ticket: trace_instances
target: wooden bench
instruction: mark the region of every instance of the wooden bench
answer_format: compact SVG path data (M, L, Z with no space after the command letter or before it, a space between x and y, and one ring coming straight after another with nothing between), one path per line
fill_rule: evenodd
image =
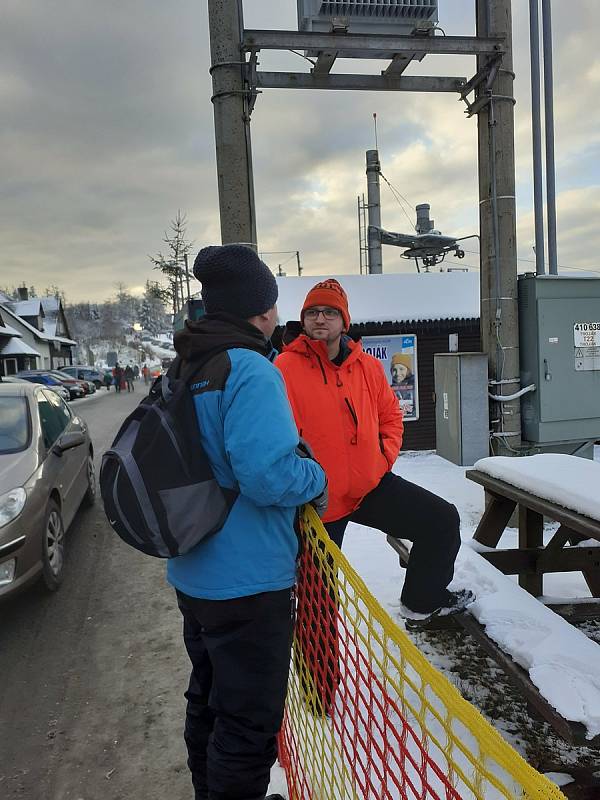
M585 727L580 723L566 720L541 693L530 677L527 671L514 661L512 657L487 635L485 627L469 613L440 617L426 629L430 632L441 630L463 630L471 636L488 656L503 670L508 678L524 697L530 707L556 731L565 741L577 746L584 746L600 750L600 735L591 739L587 738ZM600 603L578 603L573 605L574 611L568 611L570 606L547 606L552 610L562 616L569 622L573 619L597 618L600 608ZM401 568L407 566L411 549L406 541L387 536L387 542L398 555ZM478 557L487 555L478 552Z
M484 487L487 501L486 508L473 537L475 541L490 548L496 548L514 510L518 505L519 531L519 548L480 552L482 556L503 573L509 575L519 575L519 585L535 596L543 595L543 577L545 573L578 571L582 572L593 597L600 598L600 520L586 516L491 475L478 469L466 471L466 477ZM559 528L549 542L544 546L543 537L544 516L560 524ZM586 540L597 540L599 545L581 547L576 545ZM600 484L597 490L600 495Z

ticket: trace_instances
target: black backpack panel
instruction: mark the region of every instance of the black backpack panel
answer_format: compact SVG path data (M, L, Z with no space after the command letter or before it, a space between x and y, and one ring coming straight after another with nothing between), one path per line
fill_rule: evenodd
M230 362L226 353L221 353L218 358L200 365L193 362L187 365L180 376L181 361L177 358L167 374L156 379L148 395L124 421L110 449L104 452L100 474L100 487L106 515L112 528L128 544L149 555L166 558L182 555L222 528L238 493L219 486L201 442L193 398L189 385L210 385L211 390L223 386L226 375L223 366ZM218 362L218 381L203 380L213 362Z

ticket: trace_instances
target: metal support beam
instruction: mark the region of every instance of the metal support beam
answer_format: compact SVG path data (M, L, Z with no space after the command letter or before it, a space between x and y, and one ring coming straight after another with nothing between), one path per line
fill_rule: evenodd
M322 52L319 53L315 67L311 71L313 75L320 76L329 74L334 64L337 57L337 52Z
M532 128L534 203L535 251L536 274L541 275L545 274L545 250L543 208L542 134L541 113L541 82L540 49L539 0L529 0L530 28L531 97L532 105Z
M552 13L551 0L542 0L544 71L545 134L546 144L546 176L547 198L548 236L548 251L549 273L558 275L557 236L556 198L555 155L553 56L552 29Z
M211 70L213 85L213 98L217 171L222 244L238 242L256 246L256 228L250 132L250 105L252 94L246 81L247 65L241 54L241 41L243 30L242 5L240 0L208 0L211 55Z
M511 0L477 0L477 33L483 37L503 37L505 52L501 66L478 90L477 99L486 101L478 115L479 178L481 251L481 324L482 350L488 354L490 379L499 382L520 376L518 309L517 294L516 207L515 196L514 113ZM521 422L520 399L491 404L490 420L502 420L491 425L494 433L492 440L494 455L511 455L518 451L521 444ZM515 391L511 384L498 383L501 394L511 394ZM478 58L478 69L487 66L487 56Z
M261 88L300 89L366 90L375 91L440 92L460 92L463 85L467 79L463 77L446 77L410 76L396 77L381 75L326 74L306 73L274 72L258 71L256 75L257 86Z
M390 56L382 53L473 55L491 55L504 52L505 43L503 36L476 38L478 37L436 36L421 37L373 34L352 34L304 32L277 30L244 30L242 49L246 51L255 49L290 50L303 50L335 52L344 51L344 57L353 57L351 53L360 53L362 58L365 51L373 53L372 58L383 58L387 60Z
M397 77L401 76L413 60L421 60L424 58L424 54L418 55L417 53L403 54L394 55L394 57L386 69L382 73L383 76Z

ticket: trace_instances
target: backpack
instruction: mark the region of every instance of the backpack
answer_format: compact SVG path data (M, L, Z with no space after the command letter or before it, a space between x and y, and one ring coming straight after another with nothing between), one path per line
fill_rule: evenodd
M176 358L166 375L159 376L153 384L148 395L124 421L110 449L103 454L99 482L106 515L113 530L128 544L146 554L161 558L169 558L185 554L199 543L222 528L239 492L219 487L200 438L198 421L189 384L193 378L197 379L208 359L203 362L186 362L183 371L181 359Z

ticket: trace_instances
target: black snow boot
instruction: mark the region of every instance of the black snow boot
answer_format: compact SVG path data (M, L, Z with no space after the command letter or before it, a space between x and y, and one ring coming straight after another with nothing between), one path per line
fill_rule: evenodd
M414 612L404 606L403 612L406 628L412 630L425 628L435 620L440 617L455 615L464 612L470 604L474 602L476 598L474 592L468 589L464 589L456 591L446 590L446 598L443 604L431 612L427 613L422 613Z

